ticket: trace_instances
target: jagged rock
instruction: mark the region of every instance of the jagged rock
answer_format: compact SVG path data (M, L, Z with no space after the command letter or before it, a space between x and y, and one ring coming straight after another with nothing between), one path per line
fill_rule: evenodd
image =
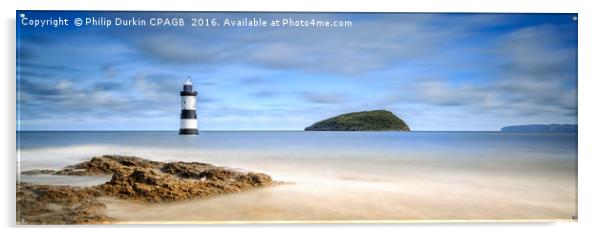
M244 173L218 167L202 170L195 169L194 163L191 171L184 170L172 174L153 169L138 168L134 170L129 174L118 173L113 175L111 181L98 186L105 194L131 200L153 202L172 201L203 197L232 192L238 192L255 188L267 186L272 182L271 178L265 174L257 173ZM188 177L180 177L177 173Z
M178 176L184 178L202 178L201 173L207 170L212 169L217 167L210 164L205 163L189 162L190 163L184 162L171 162L165 164L161 169L162 172Z
M74 165L68 166L61 170L55 173L59 175L88 175L92 176L97 175L105 175L117 173L130 173L134 167L151 168L160 168L164 163L144 159L137 157L129 156L107 155L100 157L94 157L89 161L84 162Z
M205 163L191 162L173 162L167 163L152 161L136 157L107 155L99 157L95 157L88 161L66 167L60 171L42 170L27 171L22 173L45 173L59 175L112 175L111 180L103 184L84 188L65 186L55 186L23 184L17 188L17 202L20 214L16 215L18 222L30 224L76 224L97 223L110 220L104 214L102 210L105 206L95 199L100 196L110 196L137 202L165 202L205 197L228 193L240 192L273 184L271 177L265 174L259 173L238 171L230 168L220 167Z

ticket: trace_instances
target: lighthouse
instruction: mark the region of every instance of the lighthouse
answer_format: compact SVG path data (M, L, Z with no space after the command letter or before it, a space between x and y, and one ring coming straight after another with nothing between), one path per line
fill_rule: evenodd
M180 93L181 99L181 105L180 126L179 135L198 135L196 107L196 98L197 92L193 90L193 86L190 80L190 76L188 76L187 81L183 84L183 89Z

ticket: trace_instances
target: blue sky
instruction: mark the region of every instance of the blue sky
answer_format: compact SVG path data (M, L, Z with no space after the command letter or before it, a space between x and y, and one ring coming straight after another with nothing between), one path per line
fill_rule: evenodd
M17 77L19 130L177 130L179 126L180 98L179 91L187 75L191 76L195 89L199 92L198 105L199 128L203 130L300 130L319 120L347 112L381 109L390 110L406 121L413 130L498 130L503 126L518 124L549 123L577 123L577 22L573 20L574 14L377 14L229 13L69 12L22 12L30 18L103 16L108 17L210 17L223 18L260 17L267 20L292 17L303 18L352 20L354 26L346 28L160 28L154 27L122 28L112 27L81 28L75 26L39 29L18 26Z

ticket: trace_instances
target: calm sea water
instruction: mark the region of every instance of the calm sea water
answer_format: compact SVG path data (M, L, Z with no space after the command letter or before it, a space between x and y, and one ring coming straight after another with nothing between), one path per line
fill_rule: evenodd
M295 184L210 200L161 206L161 210L119 202L110 202L109 209L113 217L127 221L201 220L310 220L381 219L571 219L576 213L576 191L577 134L571 133L434 132L324 132L280 131L203 131L197 136L183 136L173 132L17 132L20 170L43 168L57 169L103 154L133 155L163 161L175 160L204 162L267 173L277 180L291 182ZM51 180L47 176L38 178L27 177L22 181L65 184L65 179ZM256 211L258 201L269 211ZM81 185L83 180L73 180L73 184ZM83 183L96 184L88 179ZM130 212L145 212L136 215Z
M531 163L540 161L544 164L566 162L567 167L575 167L577 148L577 137L575 133L512 133L490 132L319 132L285 131L206 131L197 136L179 135L175 132L124 132L120 131L34 132L18 132L18 148L22 151L21 160L25 165L30 161L55 162L85 159L92 155L115 154L147 155L151 158L159 158L165 160L194 159L201 160L205 159L220 162L230 160L251 161L274 157L278 161L297 161L318 159L322 161L333 160L343 160L360 162L386 159L395 160L437 160L441 162L454 162L469 161L473 164L492 162L515 163L527 162ZM50 153L62 155L55 160Z
M490 132L314 132L292 131L203 131L197 136L177 135L177 132L163 131L52 131L45 132L31 131L22 131L17 133L18 141L18 148L24 149L75 146L80 145L116 145L206 150L259 150L270 151L283 150L317 152L346 152L393 153L442 151L463 152L489 152L493 151L512 152L555 152L576 153L577 137L575 133L512 133Z

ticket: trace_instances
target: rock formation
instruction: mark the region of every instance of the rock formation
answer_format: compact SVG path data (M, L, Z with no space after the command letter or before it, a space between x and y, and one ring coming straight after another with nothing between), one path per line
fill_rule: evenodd
M273 183L271 177L263 173L245 172L198 162L171 162L167 163L148 160L136 157L104 155L57 171L51 170L34 170L22 172L22 174L44 174L90 176L99 175L112 175L111 181L91 187L82 187L35 185L20 182L17 187L17 222L28 224L76 224L99 223L111 221L103 212L104 205L95 198L102 196L107 196L144 203L155 203L207 197L221 194L239 192L271 185Z

